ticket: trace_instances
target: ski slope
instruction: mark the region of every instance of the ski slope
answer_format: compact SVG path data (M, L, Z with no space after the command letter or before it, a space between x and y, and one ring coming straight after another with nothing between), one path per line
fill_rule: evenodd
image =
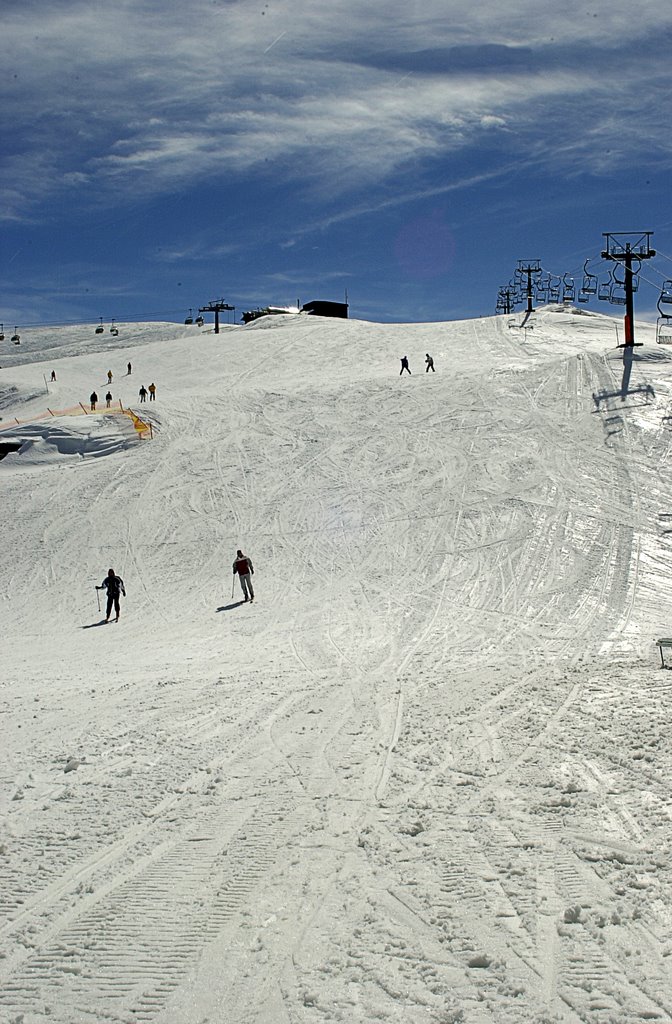
M167 324L120 325L116 339L84 327L27 330L0 358L0 441L23 445L0 462L4 514L0 542L2 642L0 709L0 1021L15 1024L321 1024L383 1021L398 1024L614 1024L672 1020L672 684L653 641L672 632L672 509L668 476L672 441L672 355L642 323L635 353L616 348L615 319L563 306L540 309L522 329L520 315L448 323L387 325L296 316L269 317L221 332ZM105 394L110 368L113 396L152 422L154 440L141 440L122 415L37 417ZM101 625L95 590L111 565L127 584L120 623ZM256 602L246 606L230 571L238 547L254 561ZM158 400L139 405L138 389L155 381ZM434 356L437 374L423 372L426 351ZM414 374L398 376L403 354Z

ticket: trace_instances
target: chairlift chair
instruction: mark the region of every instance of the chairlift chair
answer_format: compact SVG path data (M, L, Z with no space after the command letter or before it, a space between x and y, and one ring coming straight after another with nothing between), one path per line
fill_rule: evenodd
M118 329L115 325L115 324L114 320L113 320L110 327L110 333L114 336L118 336L119 332Z
M195 322L197 326L202 327L204 323L204 317L200 315L196 318Z
M611 289L611 281L608 281L599 283L597 295L598 299L605 301L609 301L610 297Z
M661 304L672 302L672 295L666 298L665 286L669 284L672 285L672 282L665 282L662 289L657 304L659 315L656 322L656 341L660 344L672 344L672 311L665 312L661 307Z
M657 319L656 330L656 340L658 344L672 344L672 316L663 315Z
M661 290L661 294L657 303L672 304L672 280L664 280Z
M578 293L577 297L579 303L587 303L590 298L590 293L583 288L581 288Z
M588 294L586 295L596 294L598 289L598 280L597 276L590 273L587 268L590 259L586 259L583 270L583 278L581 287L581 291ZM583 300L579 298L579 301L588 301L585 297Z
M18 328L15 327L15 331L13 335L11 337L11 341L15 344L20 344L20 336L18 332Z
M563 302L574 302L576 295L575 286L573 278L569 277L565 274L562 281L562 294Z
M194 321L193 320L192 310L190 307L189 314L185 319L184 322L185 325L192 325Z
M96 334L100 334L104 333L103 319L104 318L100 317L100 324L95 328L95 332Z
M626 305L626 295L624 286L619 282L614 282L611 287L610 291L609 300L612 304L622 305Z
M4 324L0 324L0 341L4 341L5 339L4 328Z
M549 287L549 301L552 303L558 303L560 299L560 290L559 286L554 286Z

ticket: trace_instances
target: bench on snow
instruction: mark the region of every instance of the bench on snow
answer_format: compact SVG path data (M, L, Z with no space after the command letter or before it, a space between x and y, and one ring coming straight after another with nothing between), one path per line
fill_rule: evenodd
M664 648L667 647L672 648L672 638L661 638L656 641L656 646L658 646L660 651L661 657L661 666L664 668L669 667L665 665Z

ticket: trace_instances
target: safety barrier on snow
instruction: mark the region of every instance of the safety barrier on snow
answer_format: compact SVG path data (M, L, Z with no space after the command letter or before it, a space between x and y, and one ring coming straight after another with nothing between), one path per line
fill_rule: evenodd
M95 410L87 409L83 402L67 409L55 410L48 408L46 412L36 414L25 420L14 419L0 422L0 431L13 429L17 426L25 425L59 416L66 416L110 414L125 415L130 418L139 437L143 439L153 439L153 427L130 409L125 408L120 400L107 407L101 407Z
M140 438L145 439L148 437L153 440L153 429L152 424L143 420L135 413L131 409L122 409L123 412L132 419L134 427Z

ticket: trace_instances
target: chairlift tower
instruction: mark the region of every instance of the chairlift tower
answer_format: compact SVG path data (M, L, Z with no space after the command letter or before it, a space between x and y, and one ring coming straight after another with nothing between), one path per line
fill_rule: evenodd
M624 282L626 311L624 319L625 347L635 347L634 333L633 268L633 261L640 262L654 257L657 253L650 247L650 241L653 231L637 232L602 233L606 243L601 255L602 259L615 261L624 267Z
M206 306L199 308L199 312L214 312L215 316L215 322L214 333L219 334L219 313L224 310L235 310L235 306L230 305L221 300L213 300Z
M539 258L534 260L519 260L515 275L521 277L526 274L527 278L526 294L527 302L527 313L533 312L534 308L532 302L534 294L534 289L533 276L535 280L542 271Z
M514 310L514 288L510 284L499 289L496 308L496 312L507 314L511 314Z

